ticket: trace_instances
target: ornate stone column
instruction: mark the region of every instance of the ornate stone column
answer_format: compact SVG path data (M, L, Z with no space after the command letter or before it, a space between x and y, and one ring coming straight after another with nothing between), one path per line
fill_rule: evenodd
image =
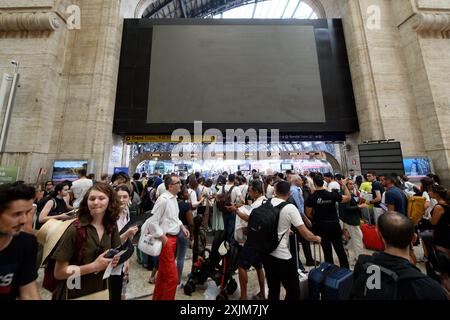
M40 167L45 168L50 173L51 165L53 160L49 155L52 146L51 137L60 135L60 120L62 115L59 97L64 94L64 78L63 74L67 35L67 29L65 25L65 11L68 5L76 4L78 0L42 0L36 1L8 0L0 2L0 75L4 72L10 72L9 62L12 58L20 63L20 80L13 109L5 151L0 154L0 165L18 167L19 173L18 178L29 182L35 182Z
M446 185L450 185L450 92L447 88L450 88L450 40L450 0L410 0L408 1L392 1L392 8L398 18L397 23L406 64L408 68L410 80L413 87L416 111L419 121L416 125L416 129L421 131L426 152L433 162L434 170L441 178Z
M450 39L450 12L446 13L434 13L418 12L416 15L416 21L413 28L418 34L425 37L441 38Z
M59 17L53 12L42 12L8 13L0 13L0 32L5 31L54 31L61 27L61 21Z

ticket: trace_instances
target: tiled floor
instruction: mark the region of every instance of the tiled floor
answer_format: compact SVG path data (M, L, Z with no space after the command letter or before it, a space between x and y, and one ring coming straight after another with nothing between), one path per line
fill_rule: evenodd
M148 300L152 299L152 294L154 289L154 285L148 283L150 272L137 263L135 254L130 261L130 280L126 294L128 299ZM214 286L211 280L203 286L198 286L195 292L190 296L185 295L182 288L177 289L176 300L206 300L205 292L207 287L211 287L207 292L214 292ZM248 286L248 296L251 297L255 295L259 292L259 286L257 280L256 272L253 268L248 274L249 283ZM52 298L49 292L42 288L43 269L39 269L39 275L38 282L42 299L48 300ZM186 283L187 279L187 275L190 271L192 263L192 259L186 259L183 272L182 284ZM235 293L228 298L231 300L235 300L239 299L239 286ZM414 248L417 257L421 257L423 254L421 246ZM424 266L422 263L418 263L418 267L424 271ZM237 272L233 277L234 277L237 283L239 283ZM284 298L285 293L282 287L281 292L281 298ZM301 261L305 261L303 254L303 250L301 250ZM189 248L187 255L191 258L192 252ZM372 254L371 250L365 250L365 254ZM307 267L308 271L312 267ZM337 261L336 256L334 261Z

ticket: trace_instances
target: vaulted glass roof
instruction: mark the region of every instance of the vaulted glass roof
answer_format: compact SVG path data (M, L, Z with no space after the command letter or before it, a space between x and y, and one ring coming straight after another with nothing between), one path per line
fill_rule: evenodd
M234 19L317 19L317 14L313 11L314 10L301 0L274 0L258 1L256 0L240 6L217 14L208 16L216 19L221 18L225 19L229 18Z
M303 0L156 0L147 7L142 16L144 18L188 18L241 19L318 19L317 13Z

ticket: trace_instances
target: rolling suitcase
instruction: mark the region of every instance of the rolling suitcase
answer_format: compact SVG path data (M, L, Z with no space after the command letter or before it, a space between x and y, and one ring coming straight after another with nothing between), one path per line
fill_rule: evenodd
M361 229L363 236L363 242L366 248L379 251L383 251L385 249L384 244L381 239L378 235L377 231L377 227L376 225L372 225L370 221L370 214L369 217L369 222L370 224L363 224L361 225Z
M300 290L300 300L307 300L309 295L309 292L308 277L306 274L302 273L300 268L299 265L299 249L297 239L297 235L294 231L295 242L297 247L297 250L295 250L296 254L296 256L292 258L296 259L297 273L298 273Z
M312 300L346 300L350 298L353 282L353 274L351 270L345 268L341 268L335 265L323 261L317 268L310 270L308 279L309 287L309 298ZM314 245L314 259L316 259L316 245Z

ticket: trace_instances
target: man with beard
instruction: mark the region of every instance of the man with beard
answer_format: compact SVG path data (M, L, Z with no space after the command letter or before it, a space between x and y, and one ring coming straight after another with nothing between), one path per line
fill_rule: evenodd
M38 276L36 267L37 245L37 241L35 236L21 231L27 222L28 213L34 210L33 203L35 195L35 189L22 183L0 185L0 300L38 300L40 298L36 284L36 280Z

